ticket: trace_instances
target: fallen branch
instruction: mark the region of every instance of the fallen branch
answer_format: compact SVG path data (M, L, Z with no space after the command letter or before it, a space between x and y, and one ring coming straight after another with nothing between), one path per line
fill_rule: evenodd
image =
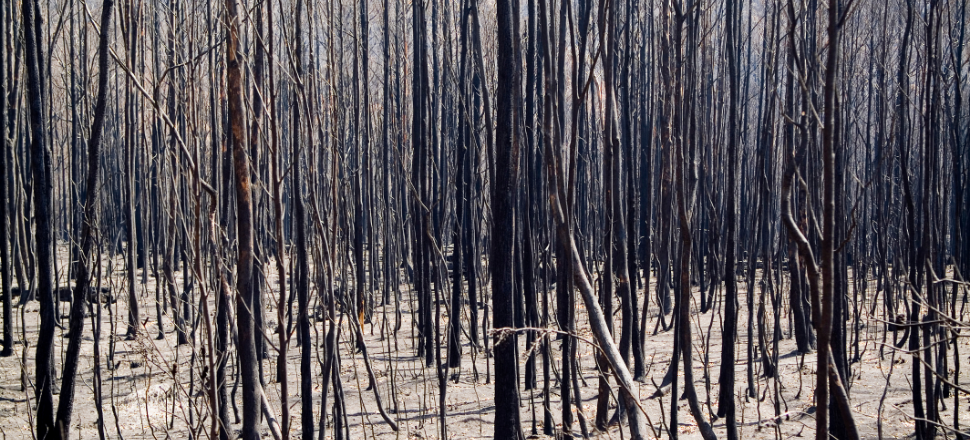
M262 405L262 412L267 421L267 424L275 440L282 440L282 434L280 426L271 408L264 391L260 392Z
M384 421L389 425L394 432L398 432L399 428L397 424L387 413L383 407L377 384L376 377L373 371L367 352L366 344L364 342L364 337L357 317L355 313L346 314L351 317L353 321L351 325L356 331L359 344L358 345L361 351L370 382L371 387L374 392L376 404L379 412Z

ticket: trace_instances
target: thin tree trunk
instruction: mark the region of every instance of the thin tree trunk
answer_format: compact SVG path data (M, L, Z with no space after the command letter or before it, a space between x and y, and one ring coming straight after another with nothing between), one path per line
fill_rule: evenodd
M0 6L0 123L4 124L0 132L0 278L0 294L3 298L3 314L2 343L3 347L0 351L0 358L13 355L13 322L10 260L14 255L9 237L9 215L8 184L11 165L8 160L8 152L10 148L7 134L8 130L7 70L8 60L13 59L13 54L9 53L7 43L7 30L8 22L13 23L12 17L7 17L8 6Z
M92 260L95 232L98 228L96 214L99 196L98 185L98 177L100 170L100 153L106 109L106 98L108 86L108 49L113 0L107 0L102 4L101 27L98 50L99 56L98 94L95 106L91 134L87 146L87 172L81 243L77 277L73 293L70 315L70 337L64 361L60 399L58 404L56 421L57 431L50 433L52 439L70 438L69 432L73 408L77 369L84 324L84 308L90 298L101 295L100 289L91 291L92 270L100 264L97 260Z
M140 324L140 317L138 299L136 288L137 266L137 251L140 242L137 237L135 221L137 214L135 175L136 166L135 153L135 128L137 111L131 77L126 76L125 99L126 104L125 118L125 190L128 205L125 210L126 235L127 243L126 253L128 270L127 277L128 299L128 326L126 334L127 339L132 340L137 337ZM128 14L128 24L125 28L128 48L128 60L131 65L137 62L138 32L138 20L132 7L129 3L127 10Z

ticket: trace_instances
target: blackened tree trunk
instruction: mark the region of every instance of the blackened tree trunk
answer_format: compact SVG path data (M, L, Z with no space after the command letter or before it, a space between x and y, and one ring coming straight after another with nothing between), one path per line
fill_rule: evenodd
M295 236L295 255L294 288L298 303L298 317L297 322L298 340L301 346L300 371L301 410L302 438L313 439L315 421L313 416L312 393L313 381L311 368L312 348L309 319L309 256L307 246L307 224L305 204L303 198L303 180L302 173L300 123L302 86L305 82L303 67L303 0L297 0L294 17L295 21L295 32L292 43L295 48L293 61L298 85L294 86L291 100L297 104L292 107L291 167Z
M458 109L458 133L456 143L457 156L456 161L457 165L455 195L455 224L453 232L453 242L452 262L453 266L452 281L451 305L449 313L448 360L448 366L453 369L461 366L461 325L462 279L465 269L463 251L463 235L466 204L465 198L467 157L466 129L468 125L465 121L467 104L461 103ZM466 33L467 14L462 14L462 62L459 79L463 92L466 79L465 72L467 53ZM475 304L470 304L470 308L476 308ZM468 267L469 272L475 267Z
M161 152L161 185L159 203L163 203L162 198L167 198L168 207L160 209L167 221L160 243L164 246L161 265L163 273L167 297L176 334L177 344L181 345L187 343L185 315L181 312L181 302L175 277L175 273L178 269L177 249L179 240L178 219L180 212L178 199L180 194L177 164L177 160L180 156L177 146L184 129L182 104L176 94L185 92L181 86L179 73L182 69L181 59L178 50L181 33L179 15L182 10L179 0L169 0L169 18L168 59L172 74L168 81L168 109L169 149Z
M799 353L806 354L816 347L815 335L812 330L811 313L811 304L802 262L798 258L798 246L795 240L790 240L788 269L790 273L790 304L795 337ZM789 25L788 39L789 51L786 79L785 112L790 113L794 112L795 105L796 69L800 67L796 62L797 20L794 6L790 1L787 6ZM784 141L785 155L791 155L795 150L795 129L794 124L785 124L784 133ZM787 217L785 206L790 197L782 191L782 213L783 219ZM783 188L790 180L786 164L786 173L783 177ZM814 260L808 263L814 267ZM795 172L793 167L790 171Z
M412 157L412 181L413 187L412 208L412 249L415 272L414 284L418 297L418 356L424 355L426 366L432 366L434 360L431 288L430 284L431 276L426 232L430 229L429 205L426 193L428 178L428 119L432 112L429 108L429 93L426 45L426 22L423 3L415 3L414 8L412 27L414 42L414 61L412 87L413 110L412 117L412 142L414 153Z
M622 181L625 188L625 223L620 233L625 236L626 243L627 281L629 293L629 299L624 306L624 313L630 321L629 335L632 354L634 378L639 381L645 380L644 346L640 331L638 276L638 249L637 218L639 213L638 192L636 187L638 163L634 147L634 131L633 96L634 79L630 68L634 62L633 31L622 32L623 28L615 27L614 34L625 39L622 66L619 73L620 81L617 103L625 109L621 112L620 121L624 160L622 161L625 174ZM633 16L632 27L639 28L639 2L634 1L625 3L627 16Z
M98 177L100 169L100 152L106 108L106 97L108 85L108 50L113 0L107 0L102 4L101 31L98 48L99 58L98 63L99 69L98 84L99 90L95 106L94 118L87 146L87 172L80 251L78 268L70 312L70 337L64 363L60 398L57 411L56 425L58 430L50 433L50 439L65 439L70 438L69 432L73 408L76 379L84 322L84 308L87 303L87 299L92 297L91 286L93 268L99 264L97 260L92 261L92 252L94 244L94 234L97 229ZM93 294L100 295L99 291Z
M272 145L270 173L272 200L274 215L274 233L276 244L276 262L278 277L277 326L276 330L279 343L277 362L277 381L280 385L280 397L283 440L289 440L290 422L288 392L288 371L286 359L290 337L284 324L287 310L287 296L286 243L284 237L284 221L282 191L284 180L281 176L280 170L282 166L278 132L279 128L279 122L274 113L271 121ZM270 83L275 85L274 46L274 32L268 32L268 61ZM269 29L273 30L273 10L271 6L266 14ZM276 109L276 90L270 94L270 109Z
M918 256L911 264L919 268L915 288L921 302L925 302L926 314L922 318L923 381L923 389L925 401L925 419L923 433L917 434L917 438L935 439L940 419L939 412L940 379L946 377L945 369L934 371L934 363L941 364L940 353L945 357L946 344L936 344L941 330L938 322L940 310L945 310L940 303L941 289L931 277L934 272L939 273L943 271L941 260L935 253L938 226L936 220L935 206L941 192L936 182L937 159L940 153L939 139L941 130L935 126L940 105L938 50L939 38L937 1L931 1L926 6L924 16L926 21L925 54L926 73L924 79L923 101L921 113L924 131L921 137L923 144L922 172L921 223L922 228ZM915 236L910 236L913 243L917 242Z
M52 158L48 152L43 84L43 47L38 38L40 30L34 28L41 26L41 20L36 16L38 9L34 1L23 0L21 8L22 13L28 102L31 140L30 153L32 172L31 186L34 197L35 235L37 284L34 289L36 297L40 303L40 325L36 350L35 396L37 404L36 425L38 439L45 439L56 434L53 401L53 343L56 315L56 304L53 295L53 245L51 205L52 187L48 172Z
M128 290L128 325L126 338L130 340L137 337L140 324L140 318L138 298L135 286L137 273L136 267L137 250L140 242L137 237L135 220L137 216L136 203L137 196L135 183L136 179L135 151L136 139L135 131L137 114L136 97L133 91L132 78L126 75L125 100L126 104L125 115L125 190L128 205L125 209L125 226L127 245L126 254L128 269L126 282ZM132 7L127 8L128 14L125 38L127 39L129 63L136 63L139 21Z
M836 149L841 147L836 139L839 110L836 87L839 52L839 43L842 14L840 2L837 0L830 3L828 11L828 50L825 67L824 100L824 111L822 131L822 154L823 184L822 203L823 207L821 249L821 289L819 301L821 308L816 326L818 338L817 388L815 393L817 410L816 417L816 440L825 440L829 437L828 414L829 395L840 398L841 385L838 372L835 368L831 351L831 338L833 322L833 307L836 278L836 223L835 212L837 203L842 203L842 191L836 189ZM851 415L845 405L840 405L842 423L848 425L851 421ZM841 432L852 438L858 438L854 426L839 426ZM836 389L831 393L830 386Z
M10 258L14 255L9 242L8 188L7 183L11 164L7 161L9 148L7 134L8 130L7 123L7 63L12 57L7 48L7 29L8 21L12 23L12 18L6 16L7 7L0 7L0 124L4 124L0 131L0 278L0 294L3 298L2 350L0 350L0 357L10 356L13 352L12 295L10 282L11 272Z
M264 182L269 176L267 155L263 152L261 161L260 157L264 106L264 74L265 54L263 8L263 4L256 4L253 16L253 27L255 42L255 51L252 69L252 87L251 104L253 115L250 130L250 137L249 146L251 155L258 164L256 172ZM263 287L266 279L265 275L266 267L265 262L267 255L272 255L272 251L266 252L262 250L267 248L267 238L270 228L265 214L256 218L257 230L262 231L259 235L256 257L259 265L255 270L254 286L255 316L255 328L257 335L264 335L266 327L264 309ZM258 369L261 384L265 385L263 359L268 358L267 344L262 337L256 337L257 357L259 361ZM265 208L267 205L265 196L262 203L256 202L257 206ZM263 211L257 208L257 212Z
M513 21L518 19L512 8L512 0L497 0L498 51L498 80L496 98L496 134L495 138L496 180L492 197L492 242L490 260L490 268L492 272L493 324L497 330L514 326L513 276L514 204L518 173L519 153L514 131L514 89L517 84L515 77L515 55L513 47ZM495 402L496 406L494 439L499 440L520 440L524 438L521 428L519 409L518 369L516 337L513 332L498 331L494 337L495 369Z
M230 440L231 422L229 416L229 398L226 369L229 361L230 329L230 314L231 288L227 274L228 267L224 264L219 264L217 272L219 283L215 297L216 313L215 347L213 354L215 358L216 407L214 417L219 440ZM218 190L222 188L220 175L221 165L224 160L221 154L212 154L210 160L210 172L217 184L209 207L210 239L215 249L216 262L224 261L223 241L220 236L228 226L217 227L222 214L223 198L230 199L229 194ZM217 97L223 94L224 83L218 82L212 85L214 89L210 96L210 107L222 109L213 113L211 120L214 131L223 135L213 139L212 151L221 151L228 146L228 136L229 124L223 122L226 117L226 107L216 105ZM216 17L211 3L206 6L210 29L216 29ZM210 53L210 75L215 76L222 73L221 69L216 71L217 56ZM217 37L210 31L208 43L212 44Z
M364 260L366 219L364 211L365 207L365 185L370 184L365 178L369 177L369 92L368 81L369 77L368 66L368 24L365 0L359 0L360 48L360 62L354 66L355 71L354 78L355 125L358 134L356 138L357 146L354 156L357 170L354 174L352 186L354 193L353 205L354 215L354 227L353 248L355 271L354 289L356 293L356 309L359 325L370 322L370 311L368 305L369 292L367 282L366 268Z
M239 19L236 0L226 0L227 20L226 61L227 83L227 93L233 164L235 176L234 181L236 200L236 222L238 243L236 314L238 333L238 355L243 392L243 414L242 439L247 440L256 440L260 437L257 427L261 405L262 391L258 376L253 313L253 291L252 287L253 247L252 204L249 162L246 146L245 109L243 105L242 86L242 69L239 58Z
M679 277L676 284L678 291L676 309L678 313L676 317L679 347L683 361L684 377L684 394L688 401L691 412L704 440L715 440L716 436L699 403L693 379L692 358L693 343L690 318L691 300L691 260L693 241L691 221L695 199L696 174L694 159L688 155L688 144L683 138L689 134L688 119L693 119L695 108L692 95L693 85L691 84L696 61L694 42L697 34L697 10L683 11L678 1L675 5L677 17L673 24L673 39L676 71L681 75L686 84L677 86L673 91L673 102L676 107L672 124L676 164L672 164L674 175L674 189L678 198L677 209L681 243L680 266L676 272ZM672 392L672 408L676 408L676 393ZM687 30L686 45L682 36L685 26Z
M724 279L725 285L724 308L724 328L722 334L722 346L719 383L718 416L726 418L728 440L738 440L738 430L734 396L735 380L735 341L737 337L738 322L736 261L738 204L737 197L738 128L736 124L740 99L738 57L740 5L729 1L726 5L726 47L725 51L728 61L728 115L727 190L727 206L725 216L726 242L724 251Z

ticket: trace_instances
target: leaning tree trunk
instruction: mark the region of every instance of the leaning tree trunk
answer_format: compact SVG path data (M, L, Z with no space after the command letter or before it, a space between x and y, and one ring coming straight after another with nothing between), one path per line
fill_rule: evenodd
M70 337L64 361L61 390L55 426L60 428L56 431L49 434L51 439L68 439L72 416L77 372L84 322L84 307L93 295L100 295L100 291L92 292L90 288L92 274L99 263L96 259L92 261L92 252L97 221L96 214L98 199L98 178L100 162L100 152L106 108L106 98L108 83L108 49L111 13L114 0L105 0L102 6L101 31L98 50L99 54L98 94L95 106L94 118L87 146L87 172L81 243L78 268L69 317Z

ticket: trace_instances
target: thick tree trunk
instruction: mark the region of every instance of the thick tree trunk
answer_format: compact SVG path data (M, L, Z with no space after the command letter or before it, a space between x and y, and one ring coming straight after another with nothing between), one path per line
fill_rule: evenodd
M514 88L517 87L515 57L513 46L513 20L518 20L518 15L512 10L512 0L497 0L498 51L498 85L496 97L496 117L497 121L495 138L496 180L492 196L492 243L490 259L490 268L492 273L493 325L497 331L494 336L495 372L495 400L496 404L494 439L499 440L520 440L524 438L521 428L519 406L517 338L514 331L502 331L514 326L514 285L513 250L515 223L514 199L518 177L518 143L514 131Z
M34 295L40 303L40 323L36 349L35 397L37 404L36 422L37 438L44 439L57 434L54 416L53 393L53 343L56 315L56 305L53 293L53 227L51 211L52 189L48 172L51 162L47 141L43 78L43 55L42 44L39 40L41 21L36 15L38 10L35 0L22 0L22 11L28 104L31 140L30 151L34 213L36 225L35 236L37 282Z
M313 415L313 382L311 364L313 345L311 339L309 315L309 262L306 209L303 197L304 192L302 151L301 144L301 110L305 98L303 56L303 22L304 6L302 0L297 0L294 17L295 23L295 31L292 44L295 48L293 61L297 85L292 88L291 101L296 104L292 106L291 162L293 219L295 231L295 246L293 282L294 293L297 297L298 307L297 327L298 341L301 347L300 354L301 425L303 439L313 439L315 421Z
M243 415L242 438L246 440L257 440L259 436L258 428L262 391L258 376L253 313L253 291L252 286L253 250L252 199L249 163L245 135L245 112L242 93L242 69L239 59L239 17L236 0L226 0L227 20L226 64L227 78L227 93L233 164L235 176L234 181L236 201L236 222L238 243L236 312L238 335L238 353L243 389Z
M723 273L725 286L724 305L724 326L722 334L722 343L717 416L726 418L727 434L728 440L739 440L734 392L735 384L735 345L738 327L738 293L736 269L737 225L738 204L737 195L738 130L736 123L729 123L728 129L727 174L727 206L725 214L725 226L726 230ZM738 108L740 99L738 58L738 25L740 20L739 5L729 1L726 5L727 10L725 21L727 35L725 52L728 60L728 76L729 88L728 103L729 121L738 121Z

